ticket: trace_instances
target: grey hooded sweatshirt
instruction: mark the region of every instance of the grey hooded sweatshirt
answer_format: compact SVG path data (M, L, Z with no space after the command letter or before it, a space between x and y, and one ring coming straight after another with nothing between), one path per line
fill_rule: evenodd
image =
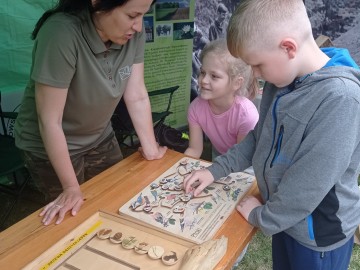
M216 180L233 172L242 171L252 165L254 170L261 196L265 204L252 210L249 216L249 223L260 228L265 235L273 235L283 231L308 248L318 251L329 251L342 245L351 238L360 222L360 193L357 182L359 173L360 153L360 70L345 49L326 48L322 50L331 58L324 68L294 81L292 85L280 89L270 84L266 84L261 102L259 122L255 128L241 143L234 146L224 155L218 157L209 169Z

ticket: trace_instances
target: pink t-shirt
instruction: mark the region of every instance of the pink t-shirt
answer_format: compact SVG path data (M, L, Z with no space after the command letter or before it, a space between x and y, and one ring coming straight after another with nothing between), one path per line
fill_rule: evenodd
M222 154L226 153L229 148L236 144L238 134L242 135L246 135L249 131L253 130L259 118L259 115L256 106L248 99L244 97L236 96L235 102L229 110L219 115L214 114L211 110L208 101L204 100L199 97L193 100L189 107L188 114L188 122L194 125L199 125L210 140L213 146L218 152Z

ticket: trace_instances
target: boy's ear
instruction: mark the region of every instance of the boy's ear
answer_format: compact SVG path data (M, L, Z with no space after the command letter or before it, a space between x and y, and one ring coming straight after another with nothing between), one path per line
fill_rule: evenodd
M295 57L297 50L297 44L295 40L291 38L285 38L281 41L280 46L280 48L283 49L286 54L288 54L289 58L291 59Z

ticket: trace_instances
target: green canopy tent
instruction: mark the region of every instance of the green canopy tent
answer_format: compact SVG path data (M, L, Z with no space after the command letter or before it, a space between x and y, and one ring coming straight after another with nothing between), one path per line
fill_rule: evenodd
M31 62L31 54L33 43L30 37L35 24L43 12L51 5L52 1L40 0L4 0L0 6L0 52L0 90L2 93L10 91L22 91L25 87L29 77Z

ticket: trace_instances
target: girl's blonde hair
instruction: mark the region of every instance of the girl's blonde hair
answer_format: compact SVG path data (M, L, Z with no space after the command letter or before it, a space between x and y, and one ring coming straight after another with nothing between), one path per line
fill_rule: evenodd
M215 54L218 58L223 60L228 68L227 71L231 81L235 79L239 76L244 78L244 82L241 87L237 90L236 94L240 96L245 96L251 100L255 98L258 92L259 88L258 81L253 75L252 71L251 66L247 65L242 59L233 57L228 50L227 43L225 39L216 39L206 44L200 55L200 61L203 62L203 59L210 53Z

